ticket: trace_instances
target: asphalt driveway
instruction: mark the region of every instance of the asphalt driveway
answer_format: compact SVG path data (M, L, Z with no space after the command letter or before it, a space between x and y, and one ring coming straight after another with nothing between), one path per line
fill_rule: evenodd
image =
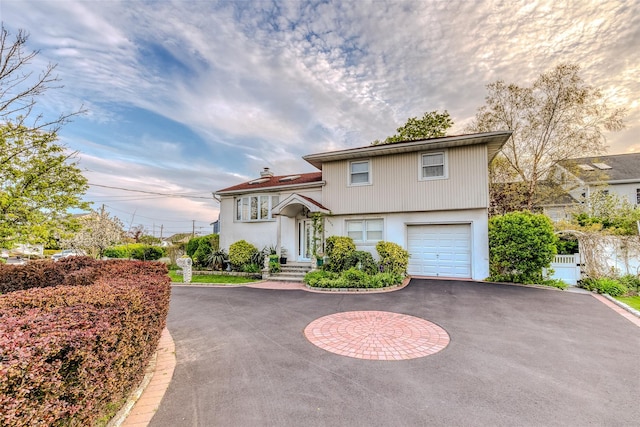
M320 294L294 290L269 290L249 288L173 287L168 327L176 343L177 364L171 384L150 426L157 426L590 426L636 426L640 417L640 329L589 295L522 287L457 281L413 280L404 290L379 294ZM443 351L422 358L400 361L369 361L337 355L313 346L302 332L312 320L334 313L361 310L389 311L424 318L447 330L451 341Z

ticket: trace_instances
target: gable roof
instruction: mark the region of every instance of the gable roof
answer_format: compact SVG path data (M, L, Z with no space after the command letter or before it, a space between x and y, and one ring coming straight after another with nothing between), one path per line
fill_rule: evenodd
M576 176L583 181L588 182L618 182L640 181L640 153L628 153L630 154L612 155L606 155L571 159L558 163L564 168L569 170Z
M492 132L434 138L401 142L389 144L373 145L337 151L319 153L303 156L303 159L319 169L322 169L322 163L332 161L358 159L360 158L429 150L448 148L481 144L487 144L488 148L488 161L490 162L506 142L513 132L510 131L500 131L496 132Z
M311 173L305 173L288 175L272 176L267 176L258 178L233 186L218 190L215 194L247 193L256 190L271 189L279 189L303 187L318 185L322 185L322 172L313 172Z

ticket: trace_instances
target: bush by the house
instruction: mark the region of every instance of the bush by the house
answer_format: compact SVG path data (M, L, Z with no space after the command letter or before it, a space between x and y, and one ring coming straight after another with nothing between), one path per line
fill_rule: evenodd
M232 265L235 269L241 269L245 266L251 264L252 257L258 252L258 249L253 245L244 240L240 240L230 245L229 252L229 260Z
M343 271L349 268L349 263L353 254L356 250L356 247L353 241L350 237L342 236L331 236L326 239L325 246L327 262L323 268L328 271L339 272Z
M324 288L381 288L396 285L402 282L403 276L398 274L388 273L379 273L370 275L353 267L340 273L321 270L314 271L307 274L304 279L304 283L311 287Z
M30 264L23 266L4 266L0 272L0 284L7 289L3 281L17 272L13 267L26 270L29 280L46 287L21 286L32 289L14 291L0 296L0 406L3 410L0 425L22 426L43 425L94 425L98 419L109 415L112 407L119 404L140 381L150 357L155 350L165 323L169 303L170 283L165 264L122 260L98 261L88 258L76 257L35 268ZM79 281L80 285L51 287L56 280L60 285ZM62 274L73 275L84 279L54 278ZM88 284L86 278L95 278Z
M552 224L549 218L541 214L536 214L526 211L509 213L492 217L489 222L490 275L489 280L494 281L525 283L540 283L544 280L542 276L542 268L548 268L556 253L556 244L557 238L554 233Z
M407 269L409 258L409 253L396 243L381 241L376 244L376 249L380 259L379 258L380 271L395 274L404 275Z
M619 281L615 279L606 277L600 278L586 278L581 281L580 285L584 288L588 290L597 292L601 294L607 294L614 297L617 296L622 296L628 292L628 288L624 284Z
M377 273L379 268L371 253L364 251L354 251L348 258L345 267L350 268L355 267L363 271L369 275L373 275Z

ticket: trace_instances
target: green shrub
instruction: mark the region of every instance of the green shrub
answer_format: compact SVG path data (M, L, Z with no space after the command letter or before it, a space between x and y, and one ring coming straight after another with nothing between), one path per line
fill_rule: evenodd
M541 281L541 285L553 287L561 289L567 289L568 286L565 282L560 279L545 279Z
M309 273L305 276L304 281L308 286L322 288L381 288L396 285L402 282L404 275L389 273L379 273L371 276L356 268L351 268L339 274L338 273L321 270L314 271Z
M130 252L130 257L133 259L139 260L154 261L159 259L164 256L164 251L162 247L144 245L138 244L140 245L131 245L135 247L133 247Z
M347 287L357 288L361 288L368 287L369 283L369 276L364 272L354 267L352 267L347 270L343 271L341 275L347 283Z
M145 260L157 260L164 256L164 249L157 246L153 246L137 243L114 246L104 250L103 255L109 258L111 258Z
M579 247L578 240L573 237L560 236L557 242L556 241L557 254L570 255L574 254L579 252Z
M251 263L251 260L255 253L258 252L257 248L253 245L244 240L240 240L230 245L229 252L229 260L234 268L238 269L246 265Z
M324 265L324 269L334 272L340 272L349 268L349 262L354 251L356 251L356 247L353 241L350 237L342 236L329 236L326 240L325 246L326 250L326 255L328 262Z
M206 252L217 251L219 248L219 234L209 234L209 235L198 237L193 238L188 241L185 247L185 251L188 256L195 260L195 255L198 249L202 244L206 248L202 250ZM205 250L209 247L209 251Z
M378 265L373 258L370 252L362 251L354 251L348 258L346 265L347 268L355 267L360 270L361 270L370 275L376 274L378 271Z
M228 259L228 256L224 249L219 249L210 253L207 258L206 264L216 270L220 270L223 269L225 261Z
M110 258L114 258L127 259L130 257L130 251L128 247L124 245L118 245L120 246L115 246L107 248L103 251L103 256Z
M261 271L261 267L258 265L254 263L250 263L243 266L242 267L242 271L248 273L258 273Z
M370 287L375 288L381 288L400 284L403 279L402 275L398 274L383 272L384 273L379 273L370 277Z
M628 288L622 283L617 280L610 278L605 277L601 278L586 278L581 281L580 286L588 290L597 292L603 294L607 294L614 297L623 295L628 292Z
M270 255L269 256L269 271L271 274L275 274L280 272L281 271L281 267L279 262L279 258L277 254L272 254Z
M376 248L379 258L380 271L395 274L404 275L407 269L409 258L409 253L396 243L381 241L376 244Z
M626 294L628 291L627 287L618 281L614 279L606 278L602 278L598 280L598 292L603 294L607 294L611 296L620 296Z
M640 277L634 275L628 274L619 278L619 282L625 286L630 290L633 289L637 294L640 290Z
M536 214L526 211L513 212L491 218L489 224L490 274L489 280L522 283L539 283L543 282L542 268L548 268L556 253L556 246L557 238L553 230L553 226L549 218L541 214Z
M306 274L303 280L304 283L312 287L319 287L318 282L323 279L336 279L340 276L338 274L333 272L321 270L316 270Z

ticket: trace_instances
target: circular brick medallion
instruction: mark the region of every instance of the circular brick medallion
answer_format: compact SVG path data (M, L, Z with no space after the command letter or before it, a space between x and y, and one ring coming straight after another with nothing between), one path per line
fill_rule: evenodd
M446 347L451 339L445 330L432 322L412 316L397 313L378 311L354 311L338 313L322 317L313 321L305 328L304 333L307 339L315 345L327 351L341 355L360 359L377 360L405 360L427 356L438 352Z

